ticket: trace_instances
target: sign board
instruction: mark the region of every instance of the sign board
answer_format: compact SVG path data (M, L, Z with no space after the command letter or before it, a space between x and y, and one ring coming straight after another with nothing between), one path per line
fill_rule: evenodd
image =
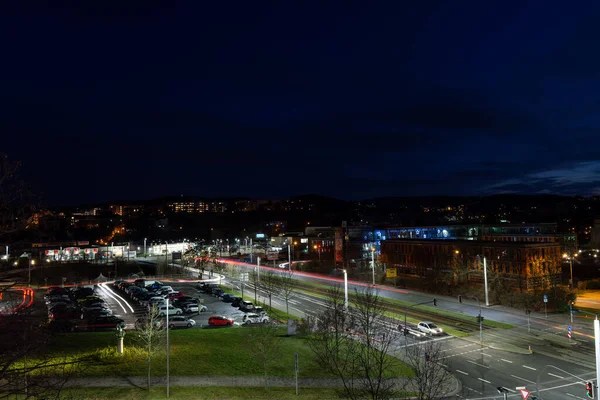
M256 234L256 238L265 238L265 234Z
M547 295L543 295L543 299L544 303L547 303L548 302L548 298Z
M247 282L249 279L249 274L246 272L240 274L240 281L245 282Z
M294 356L295 362L295 370L297 373L299 369L298 360L298 354L296 351Z
M301 238L300 241L302 243L308 243L308 238Z
M390 268L386 269L386 277L389 278L393 278L397 276L397 272L396 268Z
M172 255L172 259L175 260L180 260L182 257L182 253L180 252L173 252Z
M267 251L266 256L267 256L267 260L277 260L279 257L279 252L277 251Z
M524 389L520 389L521 397L522 395L523 400L527 400L529 398L530 392L528 390Z

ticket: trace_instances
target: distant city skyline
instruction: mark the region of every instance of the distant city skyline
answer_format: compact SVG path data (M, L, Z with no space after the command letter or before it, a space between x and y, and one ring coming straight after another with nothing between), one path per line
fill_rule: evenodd
M2 149L11 159L23 161L22 176L51 205L71 205L154 198L182 193L213 198L230 197L281 198L310 193L348 200L393 196L525 194L600 195L600 122L597 116L600 56L595 50L599 30L600 4L566 8L562 2L524 2L509 6L483 2L408 4L403 2L369 5L364 3L320 4L318 9L289 3L227 5L196 3L168 7L162 3L138 5L78 4L69 8L27 4L2 4L0 32L11 39L2 50L6 61L0 67Z

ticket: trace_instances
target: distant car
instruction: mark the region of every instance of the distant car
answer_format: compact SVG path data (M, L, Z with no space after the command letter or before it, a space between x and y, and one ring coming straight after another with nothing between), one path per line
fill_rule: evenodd
M207 311L207 307L204 305L199 305L195 303L184 303L181 307L184 313L198 313Z
M249 311L253 311L254 309L252 302L248 301L241 301L240 304L239 309L242 311L248 312Z
M210 326L231 326L234 324L234 320L223 316L211 316L208 320L209 327Z
M177 328L189 328L193 327L196 323L194 320L189 318L185 316L174 316L169 318L168 324L168 328L170 329ZM166 320L164 320L163 323L166 323Z
M224 302L229 303L233 302L233 300L237 297L232 294L224 294L221 296L221 300Z
M266 315L261 315L254 313L250 313L245 315L244 316L242 322L242 323L246 325L253 324L257 324L266 323L270 322L270 318Z
M428 334L433 335L437 335L443 333L443 330L436 325L432 322L428 321L423 321L425 322L419 322L418 326L417 324L417 329L422 332Z
M135 325L135 329L138 330L144 329L149 322L148 318L144 317L141 317L136 320ZM154 323L155 328L159 329L163 327L162 321L160 319L156 319L155 318Z

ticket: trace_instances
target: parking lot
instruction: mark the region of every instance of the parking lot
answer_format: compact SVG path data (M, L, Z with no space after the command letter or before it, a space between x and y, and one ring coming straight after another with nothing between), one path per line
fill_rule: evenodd
M207 323L210 316L220 315L234 320L233 328L241 326L243 318L246 313L228 303L222 301L218 298L207 293L203 293L195 287L198 282L176 282L160 281L170 286L176 291L180 292L187 296L201 299L201 303L207 307L206 311L200 313L188 314L183 314L197 322L191 329L204 328L214 328ZM115 316L119 317L125 321L127 330L135 329L135 321L146 313L147 307L141 305L136 301L130 298L128 294L124 291L116 288L109 283L99 285L98 294L103 297Z

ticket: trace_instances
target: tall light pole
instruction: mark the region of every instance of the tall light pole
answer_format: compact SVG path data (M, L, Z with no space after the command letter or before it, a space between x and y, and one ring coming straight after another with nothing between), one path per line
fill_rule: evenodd
M147 245L146 247L147 242L147 238L144 238L144 257L146 257L146 251Z
M563 253L563 258L565 258L569 260L570 262L570 287L572 291L573 289L573 256L572 254L570 258L567 253Z
M375 286L375 258L374 260L375 249L376 248L372 247L371 252L372 274L373 286Z
M287 268L291 271L292 268L291 267L292 263L291 265L291 246L292 245L288 244L288 258L289 268Z
M169 398L170 384L170 380L169 357L169 304L169 300L167 296L166 303L166 380L167 380L166 384L166 388L167 398Z
M485 297L485 301L486 307L489 307L489 300L488 289L487 270L487 265L486 258L484 255L483 259L484 271L484 281Z
M28 284L30 287L31 283L31 266L35 264L35 260L34 260L31 258L29 258L28 278Z
M348 287L347 272L344 268L343 272L344 276L344 306L346 313L348 310Z

